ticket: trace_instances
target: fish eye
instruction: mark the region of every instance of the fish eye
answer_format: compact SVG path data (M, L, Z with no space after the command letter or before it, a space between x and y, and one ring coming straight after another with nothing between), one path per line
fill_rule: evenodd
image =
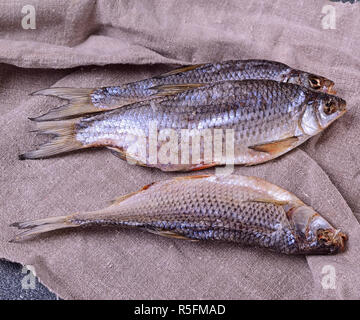
M326 102L324 106L324 113L327 115L329 115L333 113L337 110L336 104L333 100L329 100L331 101Z
M321 80L318 78L314 77L310 77L309 79L309 83L312 88L315 89L320 89L321 87Z

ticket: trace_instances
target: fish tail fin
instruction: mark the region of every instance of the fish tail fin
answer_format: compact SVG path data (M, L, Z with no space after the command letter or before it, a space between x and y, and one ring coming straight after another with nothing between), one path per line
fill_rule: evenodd
M38 95L53 96L64 99L68 100L68 104L55 108L44 114L38 117L28 119L36 121L43 121L61 119L91 113L103 111L102 109L95 107L91 99L91 94L97 89L91 88L75 88L60 87L56 88L49 88L38 91L31 94L32 95Z
M44 158L63 153L81 149L86 148L87 146L76 140L76 125L80 118L68 120L56 121L41 122L37 123L37 132L48 134L53 134L57 136L51 140L51 141L40 146L37 150L33 150L20 155L19 156L19 160Z
M74 215L70 216L65 216L51 217L43 219L14 223L9 226L15 227L22 231L15 236L10 242L16 242L25 240L34 236L40 234L55 230L76 227L80 226L80 224L74 224L70 219Z

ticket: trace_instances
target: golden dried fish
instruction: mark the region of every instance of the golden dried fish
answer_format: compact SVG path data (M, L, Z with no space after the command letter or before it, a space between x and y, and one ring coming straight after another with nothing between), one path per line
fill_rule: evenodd
M176 178L155 183L145 187L138 191L122 197L114 201L109 207L93 212L77 213L66 216L53 217L32 221L16 223L11 225L25 230L18 234L13 241L20 241L39 234L57 229L107 225L116 226L124 226L140 228L162 236L179 239L198 240L219 240L239 243L266 248L285 254L333 254L344 251L347 236L333 227L311 207L306 205L291 193L277 186L258 178L232 175L222 176L193 176Z
M161 85L172 85L176 84L191 88L188 84L205 83L213 83L221 81L233 80L266 79L297 84L313 89L313 90L326 92L332 94L337 93L333 90L334 82L321 76L294 69L282 63L264 60L233 60L222 62L188 66L177 69L156 77L122 85L99 88L50 88L39 91L33 94L55 96L70 100L69 104L52 110L48 113L32 120L40 121L63 118L81 114L97 112L116 108L120 106L137 102L153 98L158 93L157 86Z
M144 166L155 167L165 171L195 170L228 163L228 150L232 149L233 164L252 165L265 162L281 155L301 144L310 137L319 133L346 112L346 102L338 97L310 90L298 85L268 80L245 80L243 81L226 81L213 84L204 84L199 87L181 92L181 86L164 86L157 89L164 93L178 89L179 93L129 105L95 115L70 120L37 122L39 132L58 135L53 140L37 149L21 155L19 159L30 159L41 158L79 149L106 146L120 157Z

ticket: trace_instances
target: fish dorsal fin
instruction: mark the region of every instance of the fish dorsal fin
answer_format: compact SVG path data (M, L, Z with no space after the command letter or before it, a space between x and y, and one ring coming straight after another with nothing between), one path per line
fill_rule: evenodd
M275 205L281 206L285 205L289 203L289 201L284 200L284 201L268 198L257 198L250 201L252 202L269 203L271 203Z
M193 70L201 67L205 65L206 64L195 64L197 65L193 65L177 68L175 69L160 75L159 78L161 78L169 76L174 75L185 72Z
M133 192L116 198L111 201L110 202L111 207L113 205L117 205L127 199L133 196L141 191L142 190L138 190L138 191Z
M189 238L183 235L177 233L173 231L170 231L158 229L146 228L146 232L147 231L154 234L169 238L185 240L197 241L199 240Z
M171 95L183 92L208 85L209 84L203 83L192 83L188 84L183 84L167 85L163 85L155 86L148 89L156 91L152 96L164 96Z
M295 143L299 140L297 137L293 136L294 137L289 137L285 139L266 143L252 146L249 146L249 148L254 150L256 151L265 152L271 154L278 154L284 152L289 149L293 147Z
M151 183L147 185L146 185L140 189L134 192L118 197L111 201L110 205L117 205L122 202L131 197L141 192L146 190L156 183Z

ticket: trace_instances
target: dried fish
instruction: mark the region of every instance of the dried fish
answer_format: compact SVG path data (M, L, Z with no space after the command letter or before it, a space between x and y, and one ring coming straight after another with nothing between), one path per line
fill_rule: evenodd
M334 82L321 76L294 69L282 63L264 60L233 60L229 61L188 66L173 70L162 75L139 81L118 86L114 86L99 88L50 88L39 91L33 94L40 95L50 95L70 100L68 104L52 110L48 113L32 120L40 121L70 117L76 115L97 112L116 108L120 106L150 99L159 94L157 86L170 85L181 85L182 89L187 87L192 88L191 84L216 83L216 82L234 80L265 79L297 84L318 91L326 92L332 94L337 93L333 90ZM169 94L174 92L166 92Z
M107 147L121 158L144 166L155 167L165 171L184 171L201 169L228 163L227 147L232 148L233 164L252 165L262 163L286 153L320 132L346 112L346 102L338 97L314 91L298 85L268 80L245 80L243 81L225 81L212 84L203 84L189 90L177 85L165 85L157 89L163 96L153 100L140 102L90 116L68 120L57 121L37 122L38 130L42 133L48 133L58 135L53 140L37 149L21 155L21 159L43 158L65 152L92 147ZM177 94L165 95L175 91Z

